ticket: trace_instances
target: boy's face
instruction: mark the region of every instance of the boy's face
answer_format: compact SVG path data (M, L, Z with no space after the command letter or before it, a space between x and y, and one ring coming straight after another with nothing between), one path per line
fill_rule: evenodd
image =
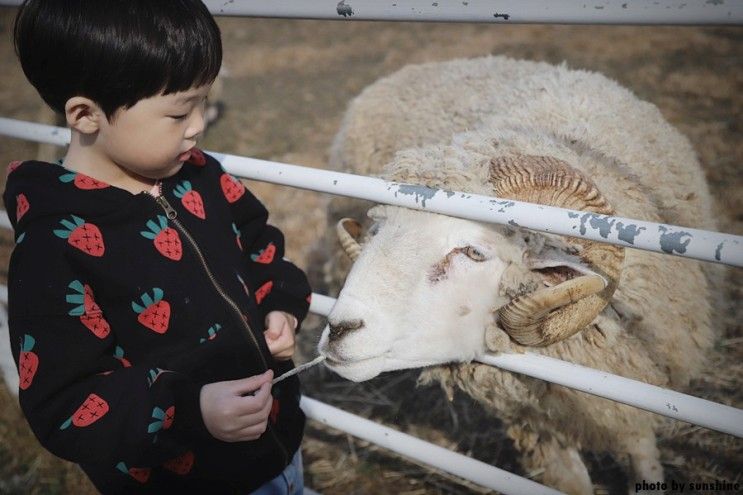
M189 157L188 151L193 148L204 129L204 115L207 95L211 85L207 85L185 91L166 95L159 95L141 100L130 108L117 110L110 120L101 122L97 144L110 161L130 173L149 179L160 179L175 174Z

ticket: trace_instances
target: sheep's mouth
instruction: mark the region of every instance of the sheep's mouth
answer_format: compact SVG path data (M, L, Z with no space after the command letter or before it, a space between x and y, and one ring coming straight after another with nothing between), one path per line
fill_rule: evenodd
M324 362L326 366L330 368L355 366L361 364L374 360L382 359L387 355L389 351L382 351L374 355L370 355L356 357L344 355L342 343L334 343L325 342L318 347L318 353L325 358Z
M324 353L325 358L325 362L328 367L344 367L353 366L367 362L373 360L378 359L383 356L375 356L361 359L347 360L341 360L335 359Z
M457 360L443 359L415 359L393 358L387 352L377 356L354 360L338 361L325 355L326 358L324 362L327 367L344 378L356 382L365 381L373 378L384 372L389 372L407 369L417 369L435 365L440 365L446 363L453 363Z
M557 266L552 266L534 269L536 272L540 273L543 277L544 284L549 287L555 286L585 274L570 266L562 265Z
M340 366L344 364L344 362L333 359L326 355L325 358L325 364L331 367L338 366Z
M366 381L379 375L383 370L379 363L382 363L380 356L350 361L338 361L326 356L325 365L330 369L345 379L356 382Z

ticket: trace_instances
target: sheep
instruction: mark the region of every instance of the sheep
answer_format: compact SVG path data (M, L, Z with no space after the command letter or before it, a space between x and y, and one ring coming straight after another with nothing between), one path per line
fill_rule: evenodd
M620 461L628 457L635 481L657 482L664 480L654 433L659 417L638 409L472 362L481 352L534 352L677 390L701 373L716 336L711 323L712 281L719 273L718 267L681 258L396 207L380 204L368 211L373 223L361 247L343 228L338 232L344 246L355 260L317 347L328 367L349 380L364 381L386 371L424 367L420 382L438 381L450 395L457 386L503 420L527 471L541 472L541 482L569 493L593 493L590 475L580 456L580 450L612 452ZM658 109L600 74L500 56L409 66L367 87L351 104L333 144L330 163L335 168L402 182L712 230L716 229L708 186L690 143L664 120Z

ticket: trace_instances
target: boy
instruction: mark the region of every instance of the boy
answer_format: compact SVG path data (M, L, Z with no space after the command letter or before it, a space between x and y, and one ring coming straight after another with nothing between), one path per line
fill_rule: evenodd
M205 98L221 64L221 41L218 26L200 0L26 0L14 25L16 49L26 75L50 106L65 115L73 136L63 163L15 162L10 166L4 201L17 235L9 273L9 319L14 356L20 372L20 404L37 438L52 453L78 463L103 493L247 493L258 488L265 493L299 493L302 487L299 451L305 419L299 407L299 382L294 376L271 387L271 378L291 369L295 330L306 314L311 291L301 270L283 259L284 242L281 232L266 224L268 213L259 201L213 159L193 147L203 130Z

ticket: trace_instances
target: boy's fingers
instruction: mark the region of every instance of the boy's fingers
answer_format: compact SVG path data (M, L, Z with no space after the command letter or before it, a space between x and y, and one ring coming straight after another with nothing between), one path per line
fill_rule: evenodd
M255 434L253 438L257 438L265 431L268 419L273 403L273 398L271 397L260 411L240 417L240 422L244 425L233 433L238 437L250 434Z
M235 413L241 416L249 415L258 413L267 407L265 405L272 403L271 388L272 386L270 381L265 383L252 395L239 398L239 403Z
M282 334L282 327L276 328L268 327L264 332L264 334L267 340L275 340L281 336Z
M260 424L252 425L244 428L233 433L238 442L239 441L249 441L258 439L264 433L267 428L267 419Z
M266 317L264 322L267 328L274 327L281 327L281 319L280 313L274 312L270 312Z
M274 358L279 358L284 356L290 351L293 355L293 350L294 346L292 342L287 340L276 340L278 341L268 342L269 351Z
M246 414L240 419L243 424L255 424L265 420L268 416L270 412L273 402L273 396L269 393L265 399L265 401L258 410L254 410Z
M297 326L298 321L296 317L295 316L288 313L284 313L287 317L288 323L291 329L295 329Z
M257 375L237 380L232 381L233 387L233 392L237 395L243 395L259 389L262 385L271 381L273 377L273 371L269 369L261 375Z
M279 345L276 341L272 340L267 340L267 345L272 356L275 355L278 349Z

